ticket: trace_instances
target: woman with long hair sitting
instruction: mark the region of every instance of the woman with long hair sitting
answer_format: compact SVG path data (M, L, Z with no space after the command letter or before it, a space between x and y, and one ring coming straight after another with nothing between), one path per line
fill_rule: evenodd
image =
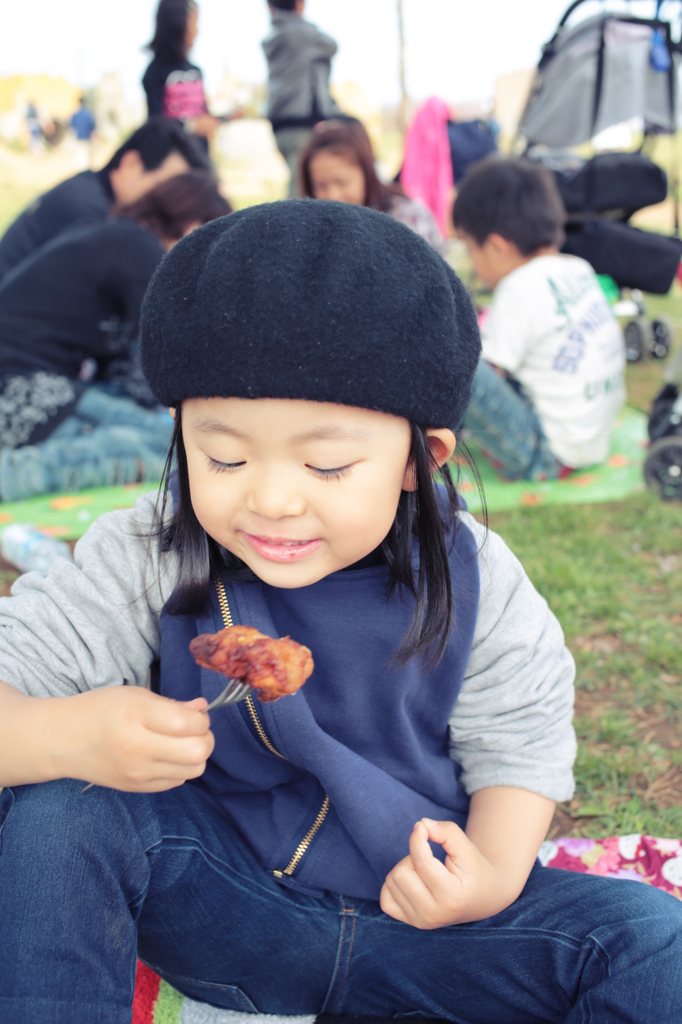
M300 167L301 190L303 195L311 198L333 200L370 207L385 213L408 226L427 241L442 254L445 248L444 241L431 212L423 205L407 197L399 184L385 184L378 177L370 138L360 121L350 119L346 121L330 121L319 125L301 156Z
M0 286L0 501L24 499L37 494L155 479L173 426L167 412L143 407L154 402L136 366L134 355L140 310L147 285L166 251L194 228L232 211L211 177L194 171L163 182L130 205L116 208L109 222L74 228L58 236L8 273Z

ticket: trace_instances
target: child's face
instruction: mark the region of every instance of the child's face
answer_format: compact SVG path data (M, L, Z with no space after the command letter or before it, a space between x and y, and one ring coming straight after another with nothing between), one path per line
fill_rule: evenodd
M394 520L403 484L411 487L411 474L406 478L412 431L407 420L380 412L339 405L298 400L214 398L186 400L182 407L182 431L187 457L192 503L197 518L209 535L246 563L263 582L286 589L306 586L365 557L384 540Z
M514 243L497 234L490 234L481 245L474 238L461 231L460 236L467 246L475 272L482 282L490 289L494 289L501 280L518 267L528 262L532 257L523 255Z
M480 244L469 235L461 232L461 236L467 247L476 275L488 288L495 288L504 275L502 272L500 254L497 248L492 242L490 237Z

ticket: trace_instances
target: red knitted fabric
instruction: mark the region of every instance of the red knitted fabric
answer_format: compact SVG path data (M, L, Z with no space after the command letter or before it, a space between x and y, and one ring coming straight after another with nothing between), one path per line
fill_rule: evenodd
M150 969L138 960L137 965L136 980L132 1014L132 1024L153 1024L154 1007L159 994L160 978Z

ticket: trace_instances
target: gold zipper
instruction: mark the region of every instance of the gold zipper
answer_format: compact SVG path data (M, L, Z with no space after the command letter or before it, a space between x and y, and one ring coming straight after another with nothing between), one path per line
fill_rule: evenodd
M281 758L286 759L274 746L269 739L260 721L255 705L253 696L250 694L245 697L245 702L254 726L259 737L264 746L272 753ZM233 622L228 600L224 584L222 580L216 579L215 583L217 591L219 604L224 623L226 627L232 626Z
M291 876L302 858L305 854L316 834L319 830L329 810L330 802L328 795L325 794L325 798L316 818L311 827L299 844L290 862L283 872L274 870L273 874L277 877L282 877L283 874Z
M312 825L297 847L291 860L283 871L276 870L272 872L274 876L280 878L284 875L291 876L310 846L315 836L321 827L328 813L330 804L329 796L325 794L324 800ZM262 725L255 705L253 696L249 694L245 699L246 706L255 729L262 743L269 751L282 759L287 759L274 746L269 739ZM225 627L234 625L224 584L219 578L215 582L219 604Z

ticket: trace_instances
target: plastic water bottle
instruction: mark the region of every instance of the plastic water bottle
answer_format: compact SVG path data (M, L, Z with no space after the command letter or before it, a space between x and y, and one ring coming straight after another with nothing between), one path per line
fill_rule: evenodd
M35 571L46 573L56 558L60 556L72 561L71 549L64 541L45 534L31 524L17 523L6 527L3 532L0 547L4 559L22 572Z

